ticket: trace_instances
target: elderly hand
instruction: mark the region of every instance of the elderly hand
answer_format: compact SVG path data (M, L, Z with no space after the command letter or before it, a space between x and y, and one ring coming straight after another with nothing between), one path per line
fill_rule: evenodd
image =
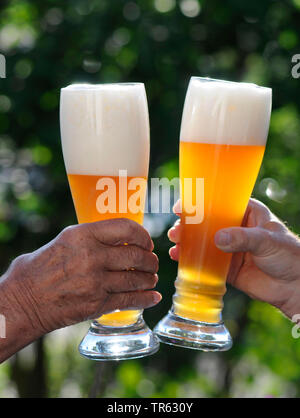
M18 331L28 337L15 342L14 353L17 345L24 346L40 336L53 330L85 320L95 318L117 309L140 309L152 306L160 301L162 295L152 290L157 284L158 258L153 252L153 243L148 233L142 226L128 219L116 219L68 227L52 241L35 252L18 257L13 263L0 282L0 313L6 316L9 338ZM0 358L7 358L9 349L3 351L4 339L0 340Z

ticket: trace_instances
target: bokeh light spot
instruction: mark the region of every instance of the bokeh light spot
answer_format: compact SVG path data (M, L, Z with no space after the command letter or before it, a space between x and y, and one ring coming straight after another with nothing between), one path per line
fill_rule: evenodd
M154 5L155 9L161 13L166 13L172 10L176 5L176 1L174 0L154 0Z
M182 0L180 3L180 7L181 11L186 17L190 17L191 18L195 17L200 13L201 9L201 7L198 1L196 0Z

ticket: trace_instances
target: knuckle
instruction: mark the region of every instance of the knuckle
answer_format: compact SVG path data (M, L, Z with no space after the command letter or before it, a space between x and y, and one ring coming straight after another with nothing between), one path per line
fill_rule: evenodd
M77 225L72 225L65 228L63 230L60 234L59 237L68 242L80 242L83 246L82 241L87 241L86 238L87 237L90 230L90 225L88 224L81 224Z
M130 291L134 291L147 289L151 289L155 287L157 282L157 277L155 274L144 272L146 273L143 273L135 271L130 271L132 272L123 272L123 279L126 284L127 289L130 289Z
M114 264L116 257L120 258L121 256L119 247L114 249L110 247L105 247L101 249L102 253L101 262L102 262L104 267L109 267L109 266Z
M76 226L69 226L64 229L63 230L60 234L60 238L62 238L64 240L68 241L73 239L76 232Z
M270 255L276 252L277 251L278 241L276 238L276 234L273 233L276 231L262 229L264 230L261 231L261 236L259 248L259 251L265 255Z
M122 271L120 275L121 281L126 285L127 289L131 290L135 290L139 288L138 281L136 275L137 274L133 271Z
M243 247L247 247L248 241L248 236L244 230L241 230L240 237L239 236L240 245Z
M264 227L266 229L269 231L274 232L283 231L285 230L285 226L279 222L274 220L272 221L270 221L265 224Z
M128 288L129 289L134 290L138 290L140 288L140 284L136 273L132 274L127 273L126 278L126 280L125 278Z
M257 208L261 210L265 213L267 214L271 213L268 207L262 202L254 198L251 198L249 202L249 203L253 208Z
M133 298L133 296L129 293L126 294L122 294L120 297L119 303L119 307L124 309L133 307L134 303Z
M125 247L126 249L128 259L132 260L133 263L138 263L142 258L143 252L137 247L131 245ZM133 266L129 266L127 267L131 267Z
M136 229L137 224L133 221L127 218L119 218L121 219L117 219L116 221L121 229L125 230L128 234L129 234L133 233Z
M273 241L273 232L272 230L268 230L260 228L260 242L263 243L269 243L272 239Z
M23 268L24 265L26 265L28 258L31 255L27 254L23 254L14 259L11 264L10 268L11 268L18 271Z
M138 306L137 299L137 298L136 294L128 293L125 298L126 304L127 307L130 308L134 308Z
M120 218L122 219L118 219L121 228L124 229L130 238L135 238L135 239L139 236L140 240L142 237L143 239L148 246L151 246L151 239L149 234L141 225L134 221L130 219L126 218Z
M237 250L241 249L242 250L246 248L247 248L248 242L248 237L246 233L243 229L241 229L238 234L233 234L233 238L232 247L233 250Z

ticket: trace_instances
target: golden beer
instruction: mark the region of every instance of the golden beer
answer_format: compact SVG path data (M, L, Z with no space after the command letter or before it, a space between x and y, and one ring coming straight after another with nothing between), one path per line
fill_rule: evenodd
M130 219L142 225L144 213L141 209L136 213L130 210L130 199L136 191L130 190L129 185L132 180L137 180L142 187L140 194L142 197L142 201L139 206L144 207L146 194L146 178L129 177L109 176L81 175L75 174L68 174L68 178L77 217L79 223L93 222L122 217ZM128 311L122 311L104 315L98 319L99 323L109 326L125 326L136 322L141 311L137 310L132 310ZM106 195L108 201L114 201L115 211L105 212L105 207L100 208L100 212L97 208L97 201L103 191L98 189L99 180L104 180L104 184L112 184L106 180L110 180L116 186L111 188L107 187L105 191ZM125 212L119 213L120 205L124 206ZM120 188L120 182L124 184Z
M180 170L182 209L181 222L180 252L177 279L175 283L176 290L171 311L154 329L161 341L171 344L205 350L228 350L232 344L230 334L222 322L223 296L226 290L226 281L232 254L227 254L218 249L214 242L215 233L222 228L240 226L260 168L264 153L269 124L271 108L271 89L247 83L238 83L192 77L187 92L183 113L180 138ZM188 181L195 185L201 178L203 186L203 193L199 195L196 187L187 187ZM200 206L202 211L201 216L195 215Z
M204 220L199 224L187 224L184 219L192 214L186 214L183 206L182 221L182 227L180 243L181 247L178 274L178 279L176 283L177 293L174 297L174 312L183 317L199 321L211 323L219 323L221 318L222 300L225 290L225 279L230 263L231 255L220 250L214 245L214 234L222 228L240 225L262 161L265 146L257 145L222 145L181 141L180 146L180 174L182 182L182 200L189 199L196 202L196 195L185 196L184 178L204 178Z

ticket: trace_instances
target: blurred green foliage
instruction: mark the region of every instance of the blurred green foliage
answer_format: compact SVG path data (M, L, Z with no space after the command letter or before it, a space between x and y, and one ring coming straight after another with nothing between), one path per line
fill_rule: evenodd
M296 232L300 232L299 200L300 190L300 109L299 80L291 77L291 57L300 51L299 38L300 0L254 0L246 2L241 0L138 0L134 1L116 0L2 0L0 8L0 50L7 58L7 79L0 79L0 267L3 272L12 259L21 253L31 251L49 241L65 226L76 222L61 155L58 112L60 88L74 82L83 81L95 83L122 81L141 81L145 83L149 104L151 127L151 173L172 177L178 174L178 139L183 102L189 78L193 75L259 83L273 88L273 111L268 146L254 195L262 200ZM69 396L188 397L279 396L296 397L300 395L300 342L291 336L292 324L272 307L249 299L233 289L229 289L225 298L224 316L234 338L234 348L226 353L202 353L163 345L156 355L142 360L117 363L97 364L78 357L77 346L89 324L83 324L55 332L24 350L0 367L0 396ZM164 232L155 239L156 251L160 256L160 289L165 297L160 306L145 311L145 318L152 327L166 312L171 302L176 266L168 257L169 243Z

